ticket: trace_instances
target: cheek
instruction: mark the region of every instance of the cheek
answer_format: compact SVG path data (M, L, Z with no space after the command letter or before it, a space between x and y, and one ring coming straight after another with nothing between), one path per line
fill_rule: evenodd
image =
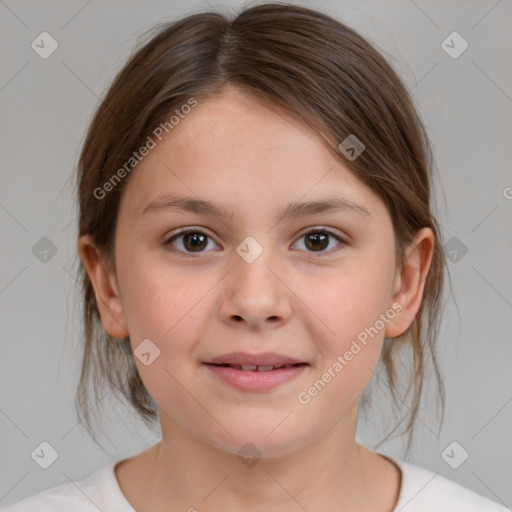
M381 308L382 301L376 300L371 294L365 295L363 286L352 287L345 283L344 294L337 290L325 295L322 300L315 302L321 314L335 334L324 328L319 329L317 321L312 329L312 337L317 331L316 342L319 355L318 363L307 387L302 388L296 399L307 416L327 416L326 421L335 421L343 411L348 411L360 397L370 380L380 357L384 335L383 324L376 324L381 313L386 310ZM364 284L363 279L356 284ZM319 335L320 329L324 335Z
M184 330L190 334L194 323L191 319L197 309L208 297L208 291L215 283L213 277L203 273L200 279L194 274L192 266L188 269L179 269L165 261L165 255L157 254L151 257L133 254L131 258L127 258L120 267L120 276L124 284L123 305L129 332L135 341L147 338L153 338L162 343L166 343L168 339L176 338ZM125 271L121 277L121 269Z
M373 258L369 257L340 270L333 279L325 280L321 286L312 287L308 304L317 315L310 315L309 329L312 338L316 339L320 355L318 372L322 381L327 381L326 394L337 400L357 395L364 390L379 360L385 331L386 321L390 320L392 269L391 260Z
M198 331L212 307L211 301L213 294L209 293L219 279L215 274L203 272L199 275L191 266L187 269L174 267L160 255L154 256L133 255L131 259L127 259L124 265L124 285L123 303L128 329L134 346L147 338L153 341L159 348L163 357L166 361L166 366L174 361L174 356L191 351L198 338Z
M135 359L140 376L147 390L165 411L176 419L183 416L201 421L200 410L188 393L194 396L198 395L194 379L196 361L195 356L196 348L200 341L198 330L209 306L207 292L211 286L193 286L187 292L187 284L180 278L166 280L152 274L137 275L147 286L129 297L129 328ZM149 352L155 351L157 355L151 364L146 365L136 356L142 351L137 348L143 343L148 344ZM173 283L171 287L167 282Z
M369 263L362 262L360 264L341 270L337 276L324 281L322 285L312 289L308 300L312 310L318 315L312 317L312 326L316 324L330 328L322 330L330 335L336 348L342 348L346 343L355 338L367 328L373 326L381 314L384 314L391 304L391 297L390 288L392 277L389 268L377 268Z

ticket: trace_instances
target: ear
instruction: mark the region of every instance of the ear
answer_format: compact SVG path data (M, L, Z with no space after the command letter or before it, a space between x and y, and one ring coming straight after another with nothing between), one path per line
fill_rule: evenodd
M124 312L114 272L111 271L94 244L90 235L84 235L78 238L78 249L83 262L93 286L103 326L106 332L115 338L121 339L128 336Z
M435 236L430 228L425 227L419 230L416 234L413 241L406 251L406 260L402 269L398 269L396 274L393 292L393 303L399 303L401 308L396 316L388 322L385 332L385 337L392 338L397 337L404 333L412 323L421 305L424 289L425 281L429 272L433 254L435 241Z

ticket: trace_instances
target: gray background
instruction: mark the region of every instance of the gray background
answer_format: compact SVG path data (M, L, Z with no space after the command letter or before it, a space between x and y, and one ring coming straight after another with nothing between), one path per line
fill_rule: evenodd
M26 1L0 0L1 67L1 164L0 220L2 232L2 261L0 277L1 332L0 475L0 504L6 505L51 486L83 478L105 464L138 452L158 440L140 424L114 416L105 418L106 451L102 451L79 427L73 406L80 340L80 306L76 288L76 209L74 203L73 170L85 130L102 93L129 54L138 36L158 22L208 8L207 2L133 1ZM449 264L458 311L451 299L445 313L440 355L447 391L447 418L439 436L433 412L419 416L420 441L409 460L441 474L495 500L512 506L512 389L511 380L512 346L511 211L512 207L511 142L512 84L511 1L452 2L414 1L325 1L296 3L321 9L355 28L386 52L412 92L432 138L441 179L437 203L443 234L452 249L460 247ZM31 453L43 440L51 443L60 457L45 471L32 460ZM48 31L60 46L48 59L41 59L30 44L42 31ZM459 32L470 46L460 57L452 59L440 44L453 31ZM470 454L458 469L452 469L440 454L454 440ZM382 438L378 420L359 424L358 439L371 448ZM34 245L47 236L58 251L44 263L33 252ZM402 459L403 445L398 440L381 445L377 450ZM209 1L213 8L245 6L241 2L219 3ZM122 406L118 414L128 417ZM463 245L468 252L461 257Z

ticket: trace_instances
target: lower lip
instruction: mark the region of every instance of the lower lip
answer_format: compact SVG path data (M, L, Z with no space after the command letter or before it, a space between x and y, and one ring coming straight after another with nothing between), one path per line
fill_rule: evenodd
M209 369L223 381L240 390L254 392L261 392L271 390L286 382L290 381L300 375L307 367L307 365L294 366L265 372L240 370L230 367L224 367L206 364Z

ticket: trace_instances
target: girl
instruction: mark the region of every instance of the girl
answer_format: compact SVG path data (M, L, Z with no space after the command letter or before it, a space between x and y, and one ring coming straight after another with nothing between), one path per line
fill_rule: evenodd
M266 4L246 9L231 21L213 12L192 15L163 27L125 64L94 116L82 151L78 169L79 241L84 299L85 345L77 404L83 415L99 401L99 386L105 380L130 403L148 423L159 419L162 440L142 453L102 468L84 480L49 489L5 509L11 512L76 510L112 512L297 510L378 512L505 511L504 507L427 470L368 449L355 440L359 409L371 397L363 394L373 376L387 381L395 400L403 400L399 387L400 367L409 363L410 412L404 432L410 446L429 361L443 397L435 351L446 265L438 225L431 211L432 158L425 130L405 86L384 58L354 30L319 12L297 6ZM91 380L96 394L87 393ZM378 363L386 372L378 376Z

